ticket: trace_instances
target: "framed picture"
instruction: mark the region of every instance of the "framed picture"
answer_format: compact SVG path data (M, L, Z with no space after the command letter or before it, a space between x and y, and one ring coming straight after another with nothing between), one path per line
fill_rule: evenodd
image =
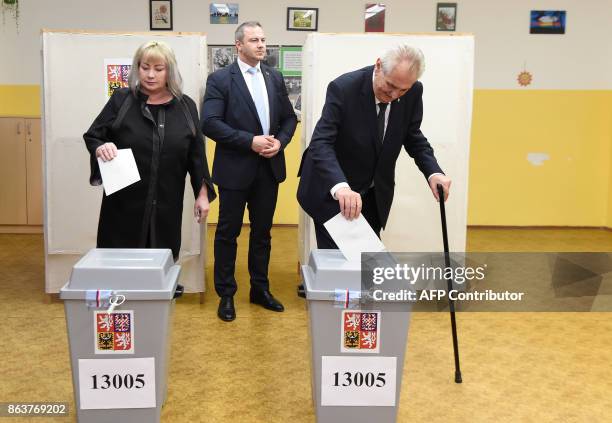
M530 34L565 34L566 18L566 11L531 11L530 16Z
M172 0L150 0L150 30L173 30Z
M287 9L287 30L294 31L318 31L318 8L311 8L289 7Z
M237 56L236 49L234 45L208 45L209 55L209 74L217 70L221 69L230 65L236 60Z
M437 31L455 31L456 27L457 7L457 3L437 3L436 28Z
M239 17L239 3L210 3L210 24L237 24Z
M386 5L382 3L367 3L365 6L365 32L385 32L385 17Z

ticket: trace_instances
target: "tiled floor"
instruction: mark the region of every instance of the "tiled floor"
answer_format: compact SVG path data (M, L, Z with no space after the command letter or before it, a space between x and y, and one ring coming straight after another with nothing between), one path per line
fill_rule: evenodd
M612 422L612 315L607 313L458 313L458 322L464 384L453 383L452 348L448 317L446 313L413 313L406 355L398 422ZM273 293L285 303L286 311L280 315L249 304L246 267L246 228L241 236L237 277L241 286L236 298L237 316L236 322L224 323L216 318L217 299L210 287L202 305L194 293L178 300L174 319L168 397L161 416L164 422L273 423L314 422L311 392L308 317L304 301L295 296L297 251L297 228L281 227L273 230L273 257L270 269ZM43 242L41 235L0 235L0 270L2 315L0 353L0 401L68 401L72 407L71 418L27 419L12 418L11 422L76 421L75 416L63 304L44 302ZM468 251L612 251L612 231L579 229L549 230L477 229L468 230ZM211 281L209 262L207 278Z

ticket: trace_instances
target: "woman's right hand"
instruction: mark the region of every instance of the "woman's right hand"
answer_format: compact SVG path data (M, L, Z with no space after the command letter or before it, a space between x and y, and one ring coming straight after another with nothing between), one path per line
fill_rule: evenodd
M101 159L105 162L112 160L113 158L117 156L117 148L115 144L111 142L107 142L100 146L96 150L96 157Z

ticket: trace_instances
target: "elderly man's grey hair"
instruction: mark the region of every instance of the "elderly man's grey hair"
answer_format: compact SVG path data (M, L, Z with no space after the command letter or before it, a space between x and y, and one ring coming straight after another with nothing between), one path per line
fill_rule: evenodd
M242 42L244 38L244 29L248 27L249 28L258 27L262 28L262 25L257 21L246 21L244 22L238 26L235 32L235 41L239 41Z
M400 45L387 50L381 59L383 72L385 74L389 74L399 62L407 61L411 63L410 71L414 72L417 79L421 77L425 69L425 62L423 53L420 49L406 45Z

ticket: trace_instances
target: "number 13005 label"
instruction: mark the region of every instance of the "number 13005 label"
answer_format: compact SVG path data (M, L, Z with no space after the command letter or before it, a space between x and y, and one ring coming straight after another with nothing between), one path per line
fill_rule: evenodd
M155 372L155 358L132 358L128 359L79 359L79 400L81 409L109 409L132 408L148 408L156 406Z
M396 371L397 357L366 357L322 356L321 401L321 406L394 406L396 395Z

